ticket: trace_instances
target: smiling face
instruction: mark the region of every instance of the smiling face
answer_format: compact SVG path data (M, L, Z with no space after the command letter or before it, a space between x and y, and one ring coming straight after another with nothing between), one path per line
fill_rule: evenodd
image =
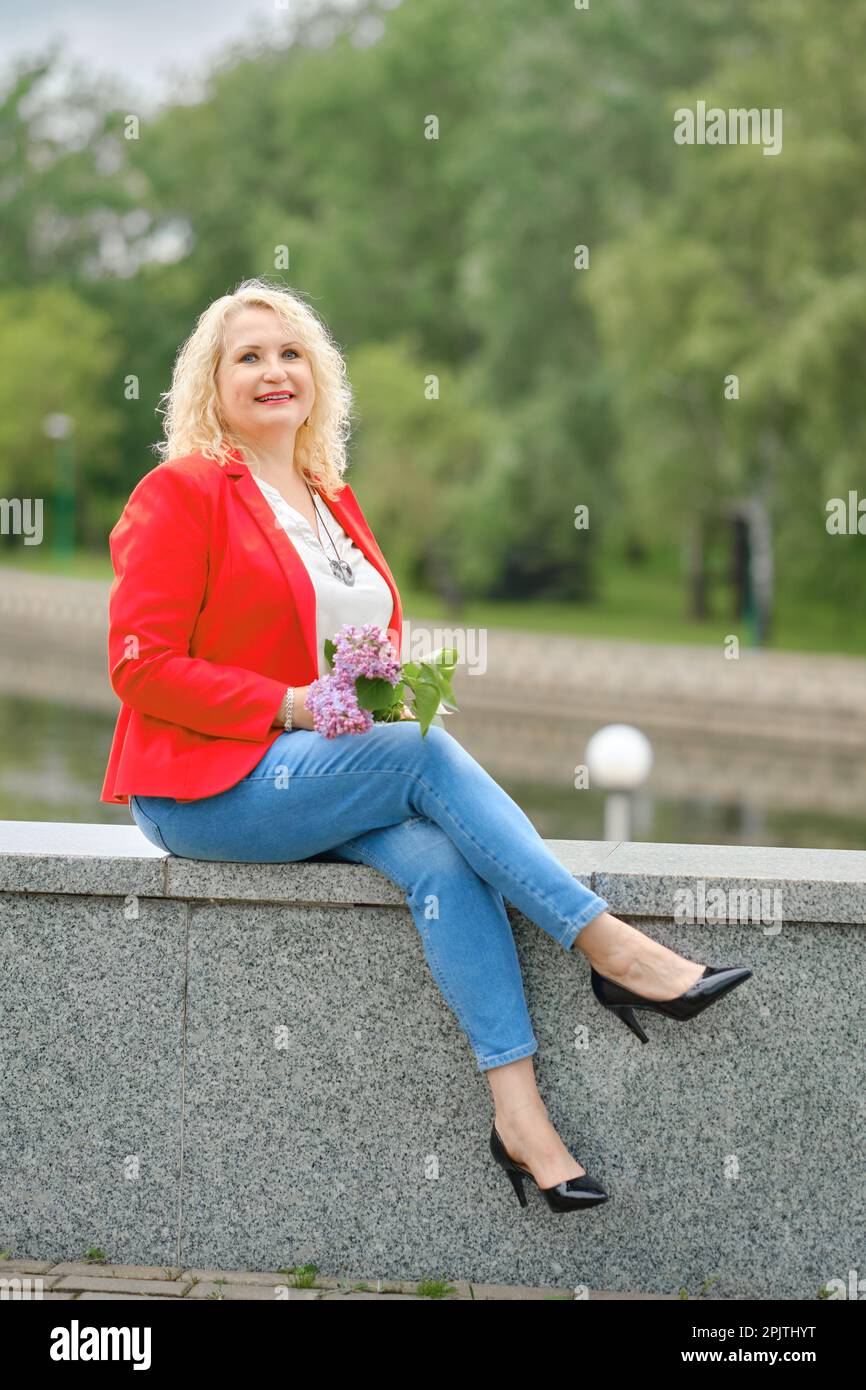
M266 454L292 454L296 432L309 415L315 401L315 387L311 362L307 352L285 327L274 311L266 306L248 306L232 314L225 325L226 348L217 369L216 384L223 415L228 426L240 437L263 449Z

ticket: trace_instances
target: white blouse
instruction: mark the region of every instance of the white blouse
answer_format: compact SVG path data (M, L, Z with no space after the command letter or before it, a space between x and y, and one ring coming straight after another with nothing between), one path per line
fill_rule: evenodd
M320 541L303 514L289 505L274 486L253 474L262 492L303 560L315 588L319 677L331 673L324 652L325 639L332 639L343 624L375 623L387 632L393 609L393 598L385 579L369 561L326 506L314 495L314 506L317 512ZM349 586L335 576L329 561L336 559L335 548L340 559L351 566L356 581Z

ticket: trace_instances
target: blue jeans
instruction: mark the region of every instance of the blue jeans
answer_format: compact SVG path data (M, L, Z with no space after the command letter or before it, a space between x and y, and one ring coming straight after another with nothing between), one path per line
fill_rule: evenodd
M241 782L218 794L183 804L170 797L130 797L131 816L149 842L179 857L234 862L296 862L311 858L356 862L375 867L405 893L434 978L467 1037L482 1072L533 1054L538 1046L527 1009L517 952L502 896L567 950L583 927L609 907L608 902L577 881L549 850L524 812L447 730L432 724L424 738L416 721L375 723L368 733L342 735L330 740L313 731L298 730L279 736L255 768Z

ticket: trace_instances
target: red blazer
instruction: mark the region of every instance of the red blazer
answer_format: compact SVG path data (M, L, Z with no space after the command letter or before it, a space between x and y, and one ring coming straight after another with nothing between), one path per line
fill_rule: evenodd
M273 723L287 686L307 686L318 677L315 594L308 570L236 449L224 466L197 453L160 463L138 482L108 539L115 576L109 596L109 680L122 705L116 724L100 801L128 805L129 795L168 796L185 802L217 794L242 780L284 730ZM344 483L336 502L318 494L372 565L383 575L394 597L388 634L399 660L402 655L402 606L396 583L350 486Z

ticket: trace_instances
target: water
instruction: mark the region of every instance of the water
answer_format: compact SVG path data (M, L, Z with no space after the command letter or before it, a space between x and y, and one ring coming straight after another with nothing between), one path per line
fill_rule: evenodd
M0 820L31 820L131 825L128 808L100 803L99 798L115 720L108 714L71 708L62 703L0 695ZM866 846L866 818L774 807L763 810L744 801L729 805L704 795L674 800L656 797L645 789L636 800L631 836L632 840L677 843L739 844L860 850ZM500 778L500 783L528 815L545 839L603 839L604 801L602 792L512 783Z

